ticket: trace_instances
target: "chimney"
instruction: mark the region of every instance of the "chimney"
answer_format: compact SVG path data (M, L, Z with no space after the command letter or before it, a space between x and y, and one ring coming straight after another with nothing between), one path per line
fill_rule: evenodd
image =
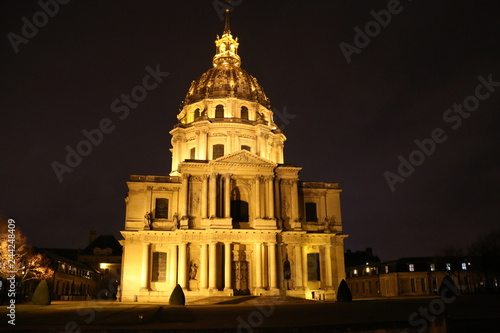
M93 230L91 230L89 234L89 244L93 242L97 237L97 231Z

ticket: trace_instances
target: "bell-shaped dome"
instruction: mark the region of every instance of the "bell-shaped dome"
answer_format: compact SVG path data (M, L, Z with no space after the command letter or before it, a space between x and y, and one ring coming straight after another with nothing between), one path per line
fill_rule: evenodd
M217 36L216 45L216 53L213 59L213 68L204 73L197 80L193 81L184 101L182 106L186 106L204 99L235 97L250 101L259 103L270 110L270 102L256 78L252 76L240 67L241 60L238 54L238 38L234 39L230 32L228 11L226 11L226 22L224 31L222 37Z

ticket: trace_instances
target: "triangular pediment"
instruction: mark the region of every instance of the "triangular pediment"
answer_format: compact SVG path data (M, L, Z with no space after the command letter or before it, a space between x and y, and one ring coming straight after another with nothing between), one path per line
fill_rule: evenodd
M236 164L255 165L259 165L276 166L275 163L267 159L263 158L245 150L241 150L221 157L210 162L213 163L227 163Z

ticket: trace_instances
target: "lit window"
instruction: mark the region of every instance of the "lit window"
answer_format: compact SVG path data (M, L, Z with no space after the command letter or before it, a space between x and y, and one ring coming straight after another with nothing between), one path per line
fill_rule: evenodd
M467 265L464 261L464 263L462 263L462 270L467 270Z
M410 264L408 265L409 267L409 271L412 272L414 271L414 264Z
M435 271L435 264L433 263L430 264L430 269L431 271Z
M388 273L389 272L389 268L386 264L385 269L385 273Z
M355 274L353 275L357 275L357 270L355 269L353 273Z
M366 267L366 273L370 273L370 268L368 267Z
M450 263L446 263L446 270L450 271L451 269L451 264Z

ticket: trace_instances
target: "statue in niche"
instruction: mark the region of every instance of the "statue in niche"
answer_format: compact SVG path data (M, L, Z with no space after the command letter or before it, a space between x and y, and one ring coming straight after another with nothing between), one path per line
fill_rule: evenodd
M329 218L327 217L325 218L324 229L324 233L330 233L332 230L333 225L334 227L335 221L335 217L333 216Z
M151 229L152 217L152 213L150 212L146 212L145 216L144 217L146 221L145 220L146 224L145 229Z
M173 219L173 227L174 231L176 229L178 229L179 225L178 227L179 221L177 211L175 214L174 212Z
M189 275L190 280L196 280L197 273L198 269L198 267L195 262L191 261Z

